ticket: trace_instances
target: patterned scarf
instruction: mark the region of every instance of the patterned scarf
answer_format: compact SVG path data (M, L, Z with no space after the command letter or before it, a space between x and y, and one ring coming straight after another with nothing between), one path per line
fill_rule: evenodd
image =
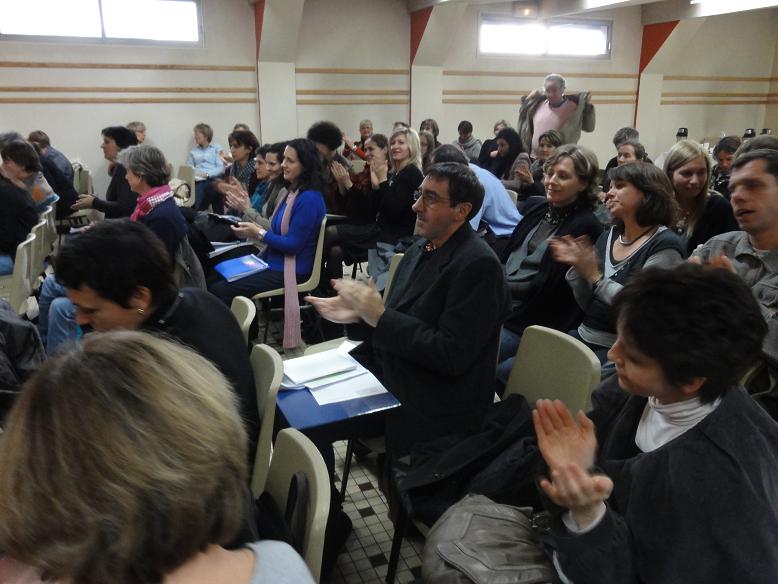
M165 184L151 189L147 191L143 195L139 196L136 202L136 206L130 217L132 221L138 221L150 213L157 205L174 196L173 192L170 190L169 185Z
M299 300L297 290L296 267L296 255L284 255L284 327L283 348L294 348L300 345L301 340ZM281 235L287 235L295 200L299 192L298 189L290 192L285 192L278 200L271 222L285 200L286 204L281 221Z

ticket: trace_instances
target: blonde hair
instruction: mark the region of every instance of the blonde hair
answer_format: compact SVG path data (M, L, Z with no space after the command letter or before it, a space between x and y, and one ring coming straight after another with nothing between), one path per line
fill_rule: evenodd
M422 171L421 151L419 139L419 134L412 128L401 128L392 132L389 141L389 145L391 150L391 144L395 138L400 135L405 135L409 150L409 155L408 164L412 164ZM390 156L392 167L395 172L399 172L400 169L396 168L394 161Z
M427 130L423 130L419 132L418 131L420 144L419 149L420 156L422 161L422 170L424 173L428 170L432 163L432 155L435 150L435 138L433 134ZM428 147L427 152L423 157L421 154L422 149L421 146L421 139L422 137L426 138L428 142Z
M208 361L185 347L134 330L89 334L80 347L51 358L26 384L9 416L0 446L0 550L42 570L47 578L69 580L78 584L134 584L158 582L211 543L227 544L243 525L246 479L247 440L232 392L222 374Z
M686 236L690 236L703 213L709 196L709 186L711 167L710 159L706 150L701 144L691 140L681 140L672 146L665 160L663 169L673 185L673 175L675 171L698 157L702 157L706 166L706 178L699 195L695 198L693 208L688 217L686 227ZM673 193L677 202L681 206L674 188Z

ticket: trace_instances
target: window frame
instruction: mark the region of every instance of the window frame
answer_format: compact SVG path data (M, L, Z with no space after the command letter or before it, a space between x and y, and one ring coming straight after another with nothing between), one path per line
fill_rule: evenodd
M477 27L477 41L476 46L478 58L487 57L503 59L508 58L513 58L547 60L610 60L612 56L613 20L599 18L595 19L566 17L562 18L540 19L524 17L501 13L480 12ZM547 45L543 54L482 52L481 47L482 26L485 22L489 23L520 24L541 24L547 28L557 25L573 24L586 28L600 28L605 27L607 36L606 42L607 52L603 55L549 54Z
M190 41L145 39L119 37L106 37L105 32L105 27L103 19L103 13L102 0L98 0L98 7L100 19L101 37L93 37L41 35L7 34L0 32L0 42L23 42L65 44L110 45L124 45L154 47L195 48L204 48L204 24L202 8L202 0L168 0L166 1L195 3L198 26L198 41Z

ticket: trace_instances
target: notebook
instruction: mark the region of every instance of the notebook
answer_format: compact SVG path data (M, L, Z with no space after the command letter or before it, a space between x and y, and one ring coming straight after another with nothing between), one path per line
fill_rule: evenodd
M264 261L255 255L253 254L224 261L214 266L214 269L222 275L228 282L232 282L267 269L269 265Z

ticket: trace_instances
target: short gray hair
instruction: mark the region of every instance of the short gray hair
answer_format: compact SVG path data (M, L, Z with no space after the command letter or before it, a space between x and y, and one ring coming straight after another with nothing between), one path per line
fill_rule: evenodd
M0 150L9 144L14 141L27 141L22 135L17 132L13 131L8 131L10 132L0 133Z
M170 176L166 159L163 153L158 148L148 145L137 145L128 147L119 153L117 160L121 165L130 170L136 175L144 179L149 186L154 187L161 186L168 183Z
M616 148L620 145L628 140L639 140L639 131L632 127L623 127L616 131L613 138L613 143Z
M559 74L553 73L546 76L544 80L544 84L549 81L556 82L560 85L560 89L564 90L566 87L566 81L564 77Z

